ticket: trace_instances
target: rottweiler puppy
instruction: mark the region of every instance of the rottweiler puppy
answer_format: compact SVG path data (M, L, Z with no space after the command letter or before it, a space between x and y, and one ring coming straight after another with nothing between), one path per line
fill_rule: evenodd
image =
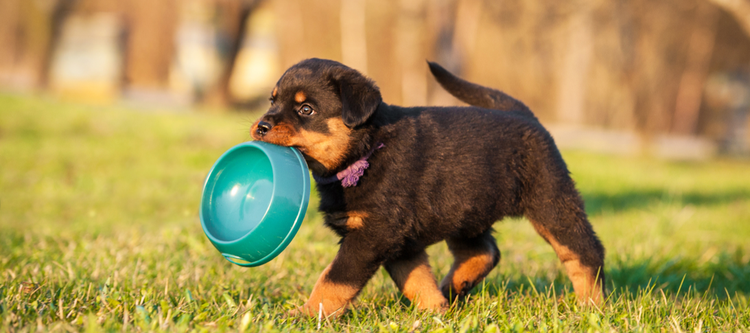
M537 231L553 248L562 262L580 301L603 301L604 273L604 249L587 219L582 199L552 138L526 105L502 92L462 80L435 63L428 63L431 72L444 89L471 107L401 107L384 103L375 83L357 71L332 60L306 59L289 68L281 77L272 92L270 109L249 129L253 138L278 145L296 147L302 152L315 179L325 223L341 237L340 248L334 260L324 269L302 311L317 316L320 306L326 315L342 313L382 264L403 294L420 309L445 310L449 302L464 296L498 264L500 254L490 227L507 216L525 216ZM449 273L438 284L431 270L425 248L444 239L455 259Z

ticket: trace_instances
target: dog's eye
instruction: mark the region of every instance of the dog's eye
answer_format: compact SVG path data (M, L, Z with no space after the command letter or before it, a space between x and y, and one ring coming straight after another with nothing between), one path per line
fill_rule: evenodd
M269 100L271 105L274 105L274 101L275 102L273 97L270 97Z
M301 115L309 116L314 114L315 112L309 105L305 104L306 105L303 105L299 108L298 113Z

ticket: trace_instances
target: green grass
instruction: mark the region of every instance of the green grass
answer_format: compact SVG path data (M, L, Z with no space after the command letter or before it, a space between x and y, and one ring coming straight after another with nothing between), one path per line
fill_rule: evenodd
M215 159L228 148L250 138L246 131L256 115L152 112L61 103L47 99L0 95L0 331L193 331L315 331L423 331L748 331L750 322L750 163L724 160L698 163L673 163L644 158L613 157L566 151L564 155L586 201L591 221L607 249L606 269L609 300L600 308L579 308L553 251L522 218L496 223L496 234L503 257L500 264L466 302L457 304L443 316L417 310L402 298L384 271L379 271L363 291L354 309L339 319L293 318L285 314L304 302L320 272L333 258L337 249L335 235L324 227L313 205L295 240L278 258L259 268L241 268L225 261L203 235L197 215L203 178ZM433 269L440 278L447 272L452 259L443 243L429 248Z

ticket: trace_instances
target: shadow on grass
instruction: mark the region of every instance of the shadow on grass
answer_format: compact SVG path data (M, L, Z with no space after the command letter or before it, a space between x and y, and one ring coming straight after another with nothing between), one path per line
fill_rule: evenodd
M587 212L591 215L599 215L605 211L616 212L621 212L636 209L643 209L658 203L700 206L708 206L726 204L738 201L748 200L750 197L750 189L736 189L717 193L705 192L699 192L673 193L659 189L649 189L615 193L615 194L592 192L583 192L583 196L585 203Z
M718 253L702 263L700 258L678 257L667 260L629 259L625 262L608 263L606 281L607 292L615 295L630 294L634 297L641 291L647 291L651 289L664 291L666 295L675 295L679 290L679 295L685 296L687 292L705 294L710 297L722 299L739 294L750 295L750 261L739 248L735 253L724 252ZM529 276L499 277L486 280L485 290L488 294L494 296L507 291L511 293L548 293L554 282L555 294L559 296L566 290L572 293L572 284L562 270L553 280L547 277ZM481 292L482 286L478 286L472 293L476 294Z

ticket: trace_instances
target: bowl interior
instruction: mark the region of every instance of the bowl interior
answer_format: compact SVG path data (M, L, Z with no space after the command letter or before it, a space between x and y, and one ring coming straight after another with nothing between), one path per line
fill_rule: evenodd
M214 238L220 241L229 242L241 238L255 228L262 220L269 208L274 194L273 174L272 165L264 152L256 147L244 146L231 151L218 162L208 179L204 190L203 209L203 217L206 229Z

